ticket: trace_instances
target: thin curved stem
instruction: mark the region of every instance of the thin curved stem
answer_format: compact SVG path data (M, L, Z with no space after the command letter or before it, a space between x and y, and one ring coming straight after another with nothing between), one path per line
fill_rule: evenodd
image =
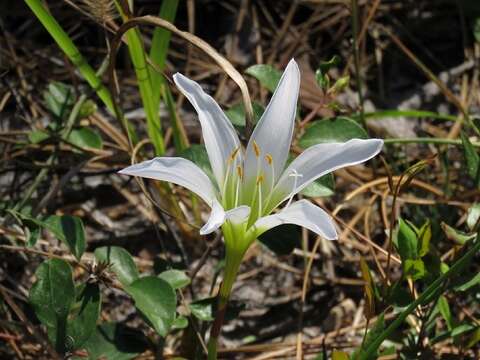
M461 146L462 142L461 140L441 138L436 138L421 137L417 138L392 138L384 139L384 143L387 145L392 144L401 144L416 143L433 144L437 144L456 145ZM472 142L473 147L480 147L480 142Z
M239 268L246 250L240 245L240 239L236 238L232 232L224 229L225 242L226 246L226 252L224 278L219 291L218 296L216 315L210 331L210 336L207 347L208 349L208 360L217 360L217 354L218 338L221 332L232 288L238 273Z

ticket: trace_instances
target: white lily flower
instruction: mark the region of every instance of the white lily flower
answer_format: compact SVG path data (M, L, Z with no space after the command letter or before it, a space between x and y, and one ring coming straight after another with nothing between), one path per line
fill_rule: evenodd
M191 161L176 157L160 157L130 166L119 172L123 174L171 182L189 189L203 199L211 208L210 218L200 231L202 235L208 234L222 227L227 248L235 248L237 255L242 254L259 235L276 226L289 223L302 226L327 239L337 239L336 229L329 215L319 207L306 200L291 201L297 193L317 179L337 169L365 162L379 153L383 145L382 139L355 139L342 143L326 143L310 147L285 167L292 139L300 81L300 73L296 62L292 59L285 70L267 108L258 123L244 151L234 128L215 100L204 92L199 84L178 73L173 77L177 86L197 111L202 130L205 145L216 182L212 182L205 172ZM287 200L285 208L272 215L273 210Z

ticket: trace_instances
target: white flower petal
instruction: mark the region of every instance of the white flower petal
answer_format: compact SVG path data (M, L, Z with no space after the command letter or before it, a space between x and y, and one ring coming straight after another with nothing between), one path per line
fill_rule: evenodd
M240 224L247 221L250 214L251 210L249 206L247 206L243 205L227 211L226 214L226 219L235 224Z
M247 184L254 182L257 174L257 159L254 147L254 142L257 144L261 152L260 159L262 166L265 179L265 183L269 189L271 183L272 173L271 168L266 164L265 157L268 153L271 156L274 170L274 180L278 179L285 165L289 151L293 133L298 95L300 83L300 72L297 63L292 59L286 68L270 101L264 113L258 123L249 141L246 152L245 167L245 179Z
M127 175L136 176L170 182L185 187L199 196L211 207L214 200L216 201L216 191L214 186L207 175L196 165L187 159L175 157L158 157L151 160L142 162L128 167L118 172Z
M295 224L304 227L329 240L337 239L337 232L330 216L323 210L319 207L306 200L301 200L291 204L288 208L284 209L277 214L271 215L258 219L254 225L257 229L257 236L272 228L282 224Z
M212 205L212 210L208 220L200 230L200 235L206 235L211 233L215 231L222 226L226 218L226 214L223 208L219 202L215 200Z
M229 210L225 212L222 206L217 202L219 201L214 201L211 214L207 222L200 230L200 235L206 235L211 233L215 231L222 226L225 221L229 220L235 224L239 224L247 220L250 213L250 208L247 206L240 206L236 208Z
M355 165L366 161L372 158L381 151L383 144L383 140L379 139L371 139L365 140L357 139L353 139L343 143L327 143L315 145L309 148L299 155L287 168L276 185L267 209L273 209L286 199L295 194L320 177L340 168ZM298 172L299 176L289 176Z
M221 189L227 169L227 163L229 158L234 151L241 146L239 139L233 126L214 99L203 91L200 85L179 73L172 76L177 86L190 102L193 106L198 114L202 130L205 146L208 154L212 169L220 189ZM237 161L241 161L242 155L240 151L237 155Z

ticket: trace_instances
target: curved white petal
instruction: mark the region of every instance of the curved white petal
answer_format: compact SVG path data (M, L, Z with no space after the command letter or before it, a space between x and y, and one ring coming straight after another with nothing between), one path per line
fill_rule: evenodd
M282 224L295 224L304 227L329 240L337 239L337 233L331 217L323 210L319 207L306 200L301 200L291 204L288 208L284 209L277 214L271 215L258 219L254 225L256 228L257 236L272 228Z
M247 221L249 217L251 210L249 206L247 206L243 205L227 211L226 214L226 219L235 224L240 224Z
M254 142L260 150L260 159L265 179L264 184L269 188L272 181L272 170L264 158L268 153L271 157L274 170L273 175L274 180L278 179L285 165L289 151L293 133L300 82L300 72L297 63L292 59L286 68L270 101L264 113L258 123L250 139L246 150L245 169L245 180L248 185L255 180L257 173L257 159Z
M119 171L122 174L170 182L184 187L193 192L203 199L210 207L216 199L216 191L214 186L207 175L196 165L187 159L175 157L159 157L136 164Z
M212 210L208 220L200 230L200 235L206 235L211 233L215 231L222 226L226 218L226 214L223 208L219 202L215 200L212 205Z
M320 177L340 168L355 165L367 161L376 155L381 151L383 144L383 140L379 139L370 139L366 140L358 139L353 139L343 143L327 143L315 145L309 148L299 155L287 168L279 180L273 192L268 208L272 209L289 197L295 194ZM292 174L297 174L300 176L292 176Z
M233 126L214 99L203 91L200 85L177 72L173 77L177 86L193 106L198 114L206 149L208 154L212 169L220 189L221 189L227 169L227 162L232 153L241 146L239 139ZM241 162L242 153L238 152L236 160Z
M247 206L240 206L231 210L225 211L219 202L215 200L212 206L212 211L209 218L207 222L200 230L200 235L206 235L211 233L215 231L222 226L224 222L228 220L236 224L239 224L247 220L250 213L250 208Z

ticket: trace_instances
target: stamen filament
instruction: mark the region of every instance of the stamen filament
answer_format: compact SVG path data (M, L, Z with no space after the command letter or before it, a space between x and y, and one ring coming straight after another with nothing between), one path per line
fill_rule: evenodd
M297 187L297 182L299 177L303 177L303 175L298 173L295 169L292 169L290 175L289 173L289 177L294 177L293 189L292 190L289 199L285 208L283 209L287 209L290 205L295 195L295 190Z
M261 175L257 180L256 186L258 187L258 195L259 193L258 200L258 216L261 217L262 215L262 183L264 179L263 175Z
M237 171L238 179L236 184L236 188L235 197L234 207L237 207L238 205L240 189L240 185L242 181L243 173L243 169L239 164L237 167Z
M274 191L273 190L275 183L275 175L273 163L273 157L270 155L272 154L266 154L265 159L269 166L270 164L271 168L271 179L269 195L270 194Z

